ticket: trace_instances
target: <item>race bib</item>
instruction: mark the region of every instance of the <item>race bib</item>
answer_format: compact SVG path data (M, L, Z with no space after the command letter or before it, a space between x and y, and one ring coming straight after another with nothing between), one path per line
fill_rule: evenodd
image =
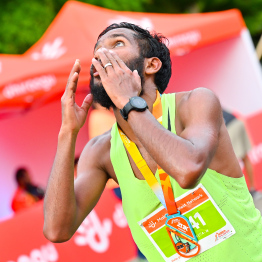
M200 184L194 189L189 191L176 199L177 208L190 222L200 245L200 253L201 253L217 245L231 236L236 233L233 227L216 204L202 184ZM141 227L147 236L162 256L166 262L180 261L181 262L189 260L191 258L184 258L177 253L171 241L165 225L167 213L165 207L160 207L152 213L142 220L138 222ZM173 236L175 242L181 241L181 245L186 248L190 243L186 244L184 240L176 236ZM183 230L183 223L177 227L181 226L181 230Z

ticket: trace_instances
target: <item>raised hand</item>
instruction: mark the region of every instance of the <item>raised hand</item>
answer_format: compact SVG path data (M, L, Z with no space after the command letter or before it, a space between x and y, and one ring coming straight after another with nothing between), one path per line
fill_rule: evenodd
M90 94L87 95L84 100L81 107L78 106L75 102L75 93L77 88L77 84L79 77L79 76L81 69L80 61L76 60L74 65L69 76L66 88L64 93L61 99L62 111L62 128L64 128L75 133L77 133L84 124L87 116L88 111L92 103L92 95Z
M137 70L131 71L126 65L119 57L118 55L111 50L110 51L104 48L101 48L97 50L96 54L102 62L102 65L97 59L93 58L92 62L98 73L101 79L103 85L107 93L117 108L122 109L131 97L140 95L141 89L141 80ZM105 67L107 68L102 67L108 64L108 63L112 64Z

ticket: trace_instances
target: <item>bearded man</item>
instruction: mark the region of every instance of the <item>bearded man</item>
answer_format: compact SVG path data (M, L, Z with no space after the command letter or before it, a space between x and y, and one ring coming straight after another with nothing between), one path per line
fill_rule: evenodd
M75 102L75 94L81 66L78 59L73 66L62 100L62 123L58 138L57 151L47 188L44 206L45 217L44 234L51 242L63 242L69 240L82 222L94 207L99 199L109 178L113 179L120 185L123 201L123 208L134 239L139 248L149 261L171 261L173 252L186 257L193 252L192 261L262 261L262 222L260 213L255 208L234 152L223 120L220 102L213 92L204 88L198 88L189 92L160 95L166 90L171 74L171 63L169 51L164 42L165 38L159 34L149 32L135 25L127 23L109 25L99 36L94 51L90 73L91 78L90 86L92 94L87 95L80 108ZM77 134L85 122L92 100L108 108L112 107L116 118L116 123L111 130L89 141L81 154L78 165L78 177L74 182L74 157ZM162 210L167 210L167 232L157 239L142 228L144 220ZM192 208L192 204L204 196L206 200L193 207L198 211L187 219L181 208ZM187 196L192 198L181 206L179 211L175 200L179 198L186 199ZM201 241L203 234L210 234L210 241ZM203 190L195 198L191 196L199 190ZM186 221L184 225L175 222ZM200 223L196 223L197 218L202 224L200 229ZM189 227L191 233L185 234ZM162 241L166 243L161 250Z

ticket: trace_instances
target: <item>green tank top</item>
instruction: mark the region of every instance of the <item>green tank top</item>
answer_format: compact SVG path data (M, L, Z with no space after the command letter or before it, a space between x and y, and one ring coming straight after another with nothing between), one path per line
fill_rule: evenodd
M236 262L262 262L262 221L260 212L255 207L253 201L246 184L244 176L240 178L233 178L220 174L213 170L208 169L200 181L209 193L236 231L234 235L212 248L190 259L193 262L199 261L204 262L210 261L211 262ZM110 155L112 164L118 180L122 195L123 209L126 217L133 237L141 252L145 255L149 262L160 262L164 260L137 223L162 205L145 180L140 180L135 177L122 141L118 132L117 123L112 128L111 135L111 146ZM175 125L175 94L166 94L161 97L163 116L162 121L165 128L171 127L171 131L176 134ZM180 187L176 180L170 177L171 182L175 197L176 198L189 191ZM156 176L159 182L159 176L157 171Z

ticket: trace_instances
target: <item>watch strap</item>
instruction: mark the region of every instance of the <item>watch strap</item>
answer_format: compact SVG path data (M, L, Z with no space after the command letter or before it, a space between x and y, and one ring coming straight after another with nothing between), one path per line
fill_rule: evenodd
M130 102L130 101L123 107L124 108L120 110L120 112L123 118L127 121L129 112L131 111L133 107L132 106Z
M146 105L144 108L140 108L136 107L133 105L132 104L131 100L137 97L133 97L131 98L130 98L129 102L122 108L124 109L120 109L120 112L123 118L127 121L128 117L128 115L130 112L130 111L134 110L138 112L142 112L146 110L148 107L146 103L145 101L145 105ZM138 97L136 98L142 99L144 98Z

